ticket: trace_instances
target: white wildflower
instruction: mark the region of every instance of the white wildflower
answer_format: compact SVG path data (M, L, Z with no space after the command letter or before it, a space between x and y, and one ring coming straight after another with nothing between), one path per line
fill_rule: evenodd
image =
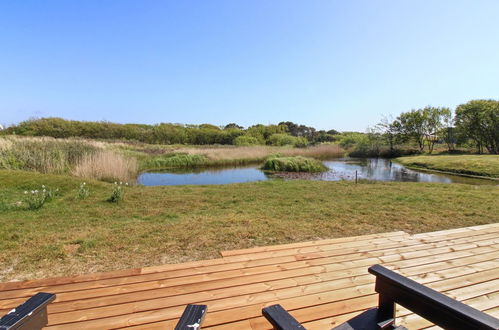
M28 191L24 191L24 194L28 194Z

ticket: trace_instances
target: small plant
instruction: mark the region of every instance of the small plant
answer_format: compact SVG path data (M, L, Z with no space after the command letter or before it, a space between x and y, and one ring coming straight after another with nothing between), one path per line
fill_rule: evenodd
M39 209L47 202L53 199L58 191L58 189L53 191L42 185L41 190L24 191L25 199L24 197L24 202L29 210L35 210Z
M128 183L118 182L114 182L114 188L110 197L108 200L108 201L113 203L117 203L123 200L125 192L124 190L124 186L128 186Z
M86 182L82 182L84 183L81 183L77 194L77 198L80 199L85 199L89 196L90 192L88 186L87 188Z

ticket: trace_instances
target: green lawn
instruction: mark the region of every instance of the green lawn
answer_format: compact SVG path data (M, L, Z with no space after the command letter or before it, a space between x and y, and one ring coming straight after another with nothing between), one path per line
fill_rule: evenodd
M145 187L141 186L127 187L124 201L117 204L106 202L113 188L112 184L97 181L87 182L91 195L85 200L76 199L78 187L83 180L67 176L46 175L30 172L1 170L0 176L0 281L104 271L217 257L220 250L243 248L259 245L277 244L316 239L401 230L413 233L489 223L499 221L499 189L494 186L478 186L455 184L397 183L341 182L295 181L270 181L242 184L203 186ZM23 203L24 191L38 188L43 184L52 189L60 188L59 196L38 210L26 210Z
M473 175L499 178L499 155L427 155L425 156L410 156L397 158L396 161L406 166L416 168L443 171L461 174Z

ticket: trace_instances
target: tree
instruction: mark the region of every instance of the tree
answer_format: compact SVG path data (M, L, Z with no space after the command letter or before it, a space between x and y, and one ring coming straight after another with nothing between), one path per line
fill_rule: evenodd
M442 116L443 122L443 126L440 130L439 135L442 139L447 144L448 150L448 151L452 151L455 150L456 142L456 138L455 129L453 126L453 122L452 113L449 108Z
M438 134L444 124L442 123L444 116L450 112L449 108L444 108L427 106L425 108L403 113L397 118L397 123L392 126L402 134L415 140L419 147L420 152L423 152L426 144L428 147L428 152L432 153L435 144L438 140Z
M490 154L499 154L499 101L493 100L472 100L465 104L459 105L456 109L455 120L456 128L460 129L465 134L475 142L479 153L483 153L485 147Z
M417 143L419 147L420 152L424 152L425 133L423 112L420 110L411 110L410 112L406 112L401 114L397 119L399 123L399 127L400 133L406 136L406 137L414 139Z
M242 130L245 128L241 126L236 124L237 123L231 123L227 124L224 128L224 130L231 129L237 129Z
M443 126L443 121L445 117L451 114L450 108L433 107L429 107L422 108L424 120L425 138L428 148L429 153L431 154L434 148L435 143L438 141L438 134L441 130Z
M394 146L398 139L400 131L400 122L384 116L380 123L377 124L374 129L382 135L389 146L390 152L393 152Z

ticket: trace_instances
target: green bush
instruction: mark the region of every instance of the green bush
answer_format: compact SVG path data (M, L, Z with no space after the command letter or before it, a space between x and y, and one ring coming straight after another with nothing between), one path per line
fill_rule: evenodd
M268 140L270 145L277 146L287 146L300 147L304 147L308 145L308 141L306 138L302 137L297 137L286 134L272 134L269 138Z
M234 144L237 146L250 146L259 145L260 143L259 139L255 137L247 135L241 135L243 136L238 136L238 137L234 139Z
M321 162L315 159L300 156L292 157L286 157L274 156L268 158L265 162L262 168L267 171L284 172L323 172L329 169Z

